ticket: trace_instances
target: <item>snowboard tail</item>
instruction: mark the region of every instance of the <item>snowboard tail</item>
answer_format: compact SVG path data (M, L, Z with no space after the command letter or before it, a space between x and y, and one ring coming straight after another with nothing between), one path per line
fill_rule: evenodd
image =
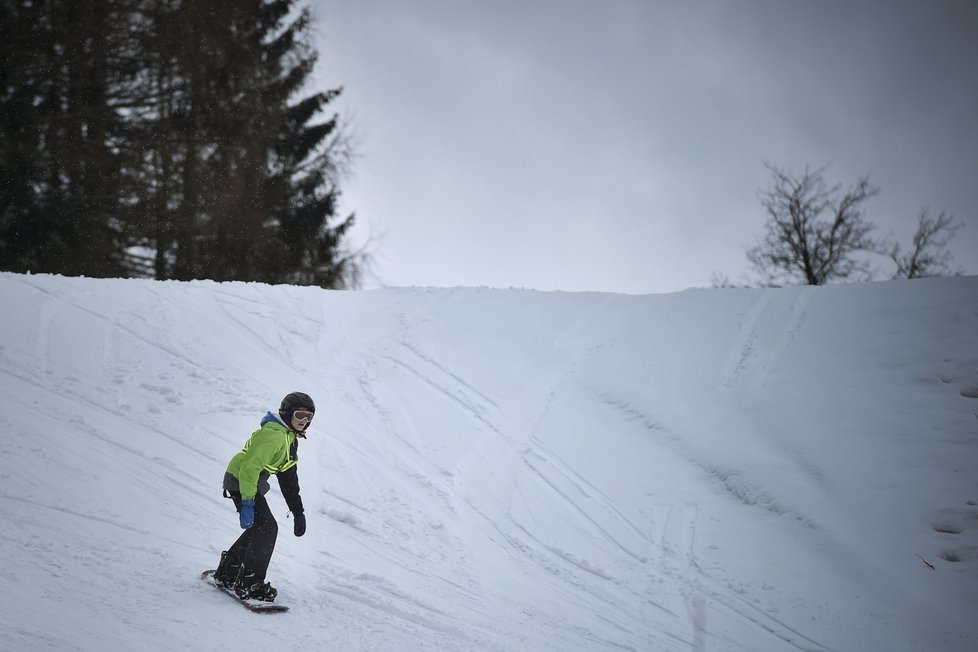
M255 613L283 613L288 611L289 607L284 605L248 599L242 599L237 596L232 589L220 586L215 583L213 577L216 570L206 570L201 575L201 579L214 588L224 593L249 610Z

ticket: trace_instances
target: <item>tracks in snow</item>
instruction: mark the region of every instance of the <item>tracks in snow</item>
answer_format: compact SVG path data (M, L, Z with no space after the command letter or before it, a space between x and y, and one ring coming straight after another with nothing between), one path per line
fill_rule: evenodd
M359 377L368 413L375 414L393 432L416 431L417 437L398 434L406 446L400 451L412 459L395 462L406 468L424 466L428 471L405 478L423 500L434 495L433 505L446 504L445 491L455 497L446 503L477 514L502 554L520 556L550 579L556 600L601 613L604 624L579 635L598 637L606 648L679 650L748 649L743 640L771 650L823 650L827 649L738 595L735 589L705 574L696 557L697 526L703 514L695 499L648 505L638 514L624 507L566 459L560 447L541 437L542 425L568 389L577 359L529 386L533 390L513 404L504 404L421 346L402 336L369 352L371 375ZM760 388L804 325L811 292L804 290L764 294L747 310L720 376L723 389ZM466 425L448 456L429 449L420 420L412 423L411 413L396 406L418 388L430 391ZM434 560L410 557L411 551L375 528L378 519L368 516L359 531L367 533L376 554L392 554L418 572ZM400 610L444 625L452 622L459 605L412 605L413 596L395 593ZM378 370L398 376L410 393L403 395L376 395L373 385ZM350 581L382 609L391 587L373 585L368 576L354 575ZM440 565L460 563L461 548L449 548ZM387 526L399 524L402 513L374 513ZM553 522L536 523L535 519L561 519L566 529L542 527ZM633 418L641 415L625 406L605 401ZM438 477L438 487L424 486L423 477ZM340 594L342 598L362 602L365 595ZM585 535L585 541L564 535L576 531ZM432 463L444 476L432 476ZM367 512L384 503L367 504ZM585 356L594 349L585 347L579 352ZM527 497L533 506L517 504Z
M634 572L644 576L644 585L633 587L639 604L633 625L650 649L704 650L713 649L750 650L737 641L753 641L767 650L826 652L828 648L753 604L724 583L706 574L701 568L696 554L697 528L701 515L700 505L694 501L655 504L644 511L649 521L645 527L618 508L616 503L537 440L523 457L527 468L589 530L605 541L604 550L617 549L618 561L607 566L602 562L587 559L541 539L524 527L520 532L531 539L531 547L512 537L510 543L537 565L572 583L590 599L608 602L600 584L607 582L624 586L635 585ZM628 608L610 602L621 612Z
M778 360L795 339L803 327L808 308L814 296L815 288L806 287L762 292L742 317L740 331L735 339L721 373L721 385L729 390L737 386L758 387L763 386Z

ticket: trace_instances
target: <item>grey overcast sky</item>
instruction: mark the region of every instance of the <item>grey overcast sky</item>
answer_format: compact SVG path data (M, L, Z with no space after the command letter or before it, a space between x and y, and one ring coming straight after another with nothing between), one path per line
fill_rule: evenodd
M353 243L377 237L374 273L364 286L481 286L655 294L708 285L714 271L742 283L750 270L743 252L766 221L757 194L771 184L765 162L796 172L827 165L826 180L846 187L865 174L882 191L864 206L878 233L909 244L920 210L948 211L964 224L952 245L955 262L969 274L978 274L978 0L592 0L321 0L315 3L319 86L345 88L336 105L358 150L352 174L343 184L343 211L358 214ZM888 277L892 267L879 259L880 275Z

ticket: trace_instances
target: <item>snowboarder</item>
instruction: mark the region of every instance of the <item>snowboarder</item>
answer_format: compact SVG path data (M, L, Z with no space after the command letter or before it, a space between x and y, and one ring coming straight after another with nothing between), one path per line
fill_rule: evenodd
M298 438L304 438L315 412L315 405L310 396L301 392L293 392L284 397L277 416L269 411L260 423L261 427L250 436L243 449L231 459L224 477L224 496L232 499L238 512L240 526L244 531L229 549L223 552L212 581L220 587L232 589L239 598L272 602L278 593L265 579L267 570L277 538L278 526L263 495L269 490L268 475L276 474L284 498L294 518L294 535L300 537L305 533L306 524L297 475L297 458Z

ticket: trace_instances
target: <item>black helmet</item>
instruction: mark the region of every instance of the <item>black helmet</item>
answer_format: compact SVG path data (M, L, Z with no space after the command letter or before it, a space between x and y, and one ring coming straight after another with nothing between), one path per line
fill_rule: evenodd
M305 409L315 413L315 405L311 397L307 394L300 392L292 392L283 398L280 406L279 415L287 425L291 427L294 411L301 409Z

